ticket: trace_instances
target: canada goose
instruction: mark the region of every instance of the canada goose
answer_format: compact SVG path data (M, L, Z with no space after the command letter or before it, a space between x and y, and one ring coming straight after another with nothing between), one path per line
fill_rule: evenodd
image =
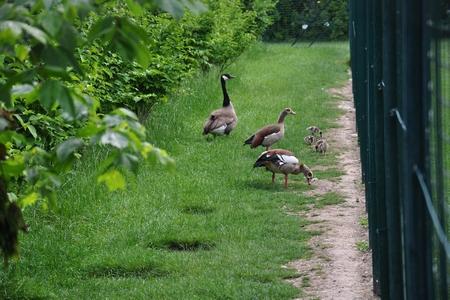
M278 141L283 138L285 129L284 128L284 121L286 116L290 114L295 115L296 113L290 108L285 108L279 116L277 124L272 124L264 127L259 130L245 141L243 145L249 144L252 149L261 145L265 147L267 151L270 146Z
M320 128L319 128L316 126L310 126L305 129L308 130L309 130L314 137L315 135L316 134L320 132Z
M311 170L304 164L300 164L298 158L295 157L293 153L287 150L281 149L274 149L272 150L264 151L258 158L254 164L254 168L259 167L265 167L267 171L272 172L272 184L275 180L275 173L281 173L285 175L284 185L286 189L288 185L288 174L296 174L303 173L309 186L313 178L313 174Z
M212 134L213 136L222 135L228 135L235 127L237 123L238 119L233 106L227 92L226 85L226 81L230 79L234 78L234 76L227 74L221 74L221 83L223 94L223 107L212 112L204 124L203 131L203 135Z
M328 149L328 144L326 140L326 139L323 138L321 130L319 134L321 136L316 140L315 148L316 152L322 153L324 154Z

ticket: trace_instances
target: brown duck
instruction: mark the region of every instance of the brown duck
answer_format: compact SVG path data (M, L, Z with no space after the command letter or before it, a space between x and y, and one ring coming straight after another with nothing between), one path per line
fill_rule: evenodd
M270 146L277 142L284 137L284 130L285 132L284 123L285 117L290 114L295 115L296 113L290 108L285 108L281 113L276 124L267 125L259 130L245 141L243 145L249 144L251 148L255 148L261 145L267 148L265 149L268 150Z
M274 149L272 150L264 151L258 158L254 164L254 168L259 167L265 167L267 171L272 172L272 184L275 180L275 173L281 173L285 175L284 182L285 189L288 185L288 174L296 174L303 173L309 186L313 178L313 174L311 170L305 165L300 163L297 157L290 151L282 149Z
M234 76L227 74L221 74L221 83L223 94L223 107L219 109L213 111L205 122L203 129L203 135L212 134L214 137L218 135L229 135L231 131L235 128L238 120L232 103L227 92L226 85L226 81L230 79L234 78Z

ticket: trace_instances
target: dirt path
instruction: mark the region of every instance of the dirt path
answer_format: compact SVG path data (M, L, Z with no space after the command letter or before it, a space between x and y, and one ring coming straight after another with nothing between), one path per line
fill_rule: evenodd
M351 81L343 87L329 91L340 99L339 107L345 112L337 121L340 127L329 131L325 134L331 148L341 153L338 158L338 166L346 172L337 183L320 179L314 183L317 187L307 195L314 196L325 194L329 192L338 192L344 196L346 202L336 205L330 205L320 209L313 209L306 214L300 215L310 220L314 223L308 226L307 230L320 231L324 233L311 239L310 243L313 253L311 260L299 260L290 263L286 266L297 269L301 277L289 280L294 286L300 287L306 292L298 299L379 299L372 294L371 253L364 253L356 249L357 242L367 241L367 231L360 224L360 218L365 216L365 201L361 181L359 154L355 125L355 115L352 98Z

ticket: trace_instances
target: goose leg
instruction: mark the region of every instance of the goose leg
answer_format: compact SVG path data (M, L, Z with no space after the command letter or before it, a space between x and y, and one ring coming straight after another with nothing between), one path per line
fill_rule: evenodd
M267 152L269 150L269 146L267 146L266 149Z
M285 188L289 187L288 186L288 176L286 173L284 183Z
M274 184L275 178L275 173L272 173L272 184Z

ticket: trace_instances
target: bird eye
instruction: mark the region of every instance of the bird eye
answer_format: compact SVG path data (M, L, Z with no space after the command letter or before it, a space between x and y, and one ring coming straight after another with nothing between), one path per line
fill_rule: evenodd
M314 175L311 173L312 172L308 173L308 177L312 177Z

